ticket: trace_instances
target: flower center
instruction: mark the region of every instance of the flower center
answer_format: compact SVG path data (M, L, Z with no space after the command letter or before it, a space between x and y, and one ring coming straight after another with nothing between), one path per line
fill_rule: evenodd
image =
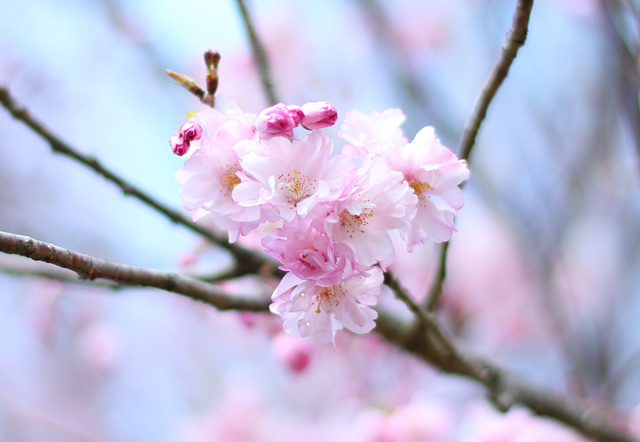
M369 219L373 217L373 210L371 209L364 210L360 215L354 215L348 212L345 208L340 215L340 221L341 225L349 236L351 239L354 233L360 233L364 234L365 232L364 228L368 225Z
M236 185L240 184L241 180L236 174L237 170L239 170L238 164L234 164L233 166L229 165L227 166L226 171L221 165L220 168L223 172L220 176L220 192L222 192L225 197L231 197L232 192Z
M409 181L409 185L414 191L414 192L420 201L424 200L426 198L430 198L430 195L426 195L426 192L433 189L429 183L422 182L417 179L412 179L414 180Z
M329 308L338 306L341 300L345 295L342 282L341 284L330 287L322 288L320 292L317 295L318 303L316 313L321 313L321 305L323 301L328 304Z
M315 192L317 183L317 180L311 178L306 175L302 174L295 168L292 173L283 174L278 177L280 184L280 190L293 206Z

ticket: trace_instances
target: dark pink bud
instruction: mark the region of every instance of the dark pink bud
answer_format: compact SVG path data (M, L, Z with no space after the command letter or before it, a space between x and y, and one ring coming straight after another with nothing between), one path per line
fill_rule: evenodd
M182 134L183 138L188 142L194 141L200 139L202 134L202 128L199 124L194 121L189 120L182 124L179 130Z
M185 155L189 149L190 145L189 141L185 140L180 130L179 130L170 137L169 143L174 154L181 156Z
M268 140L269 139L277 136L288 137L293 137L293 129L298 125L290 113L289 109L282 103L277 104L265 109L258 114L255 123L255 127L262 137Z
M304 114L304 117L301 124L305 129L312 130L320 129L334 125L336 123L338 116L336 108L332 104L327 101L321 101L317 102L304 103L301 107Z
M296 126L300 124L303 119L305 115L300 106L294 105L288 105L286 106L289 113L289 114L293 119L296 125Z

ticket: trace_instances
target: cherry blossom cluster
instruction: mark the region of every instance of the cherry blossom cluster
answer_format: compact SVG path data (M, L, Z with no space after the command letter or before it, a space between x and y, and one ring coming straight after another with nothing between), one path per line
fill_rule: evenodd
M265 252L281 263L281 269L287 272L272 295L271 311L282 317L285 331L302 337L313 336L321 342L333 343L336 331L345 328L357 333L369 333L378 314L370 307L376 304L383 280L383 272L394 260L394 248L390 234L396 230L404 240L408 250L428 239L438 242L447 241L455 230L453 224L454 216L465 201L459 185L469 174L466 164L440 143L431 127L424 127L410 143L400 128L406 117L397 109L366 115L356 111L347 112L337 133L345 143L339 154L334 152L334 142L319 129L334 125L337 119L336 109L328 102L305 103L301 106L276 104L255 115L245 113L232 103L218 100L216 109L207 108L190 117L170 139L171 148L177 155L191 154L177 174L183 206L193 214L193 221L209 216L218 227L227 231L231 243L269 221L278 227L261 239ZM293 139L293 131L298 125L310 131L302 137Z

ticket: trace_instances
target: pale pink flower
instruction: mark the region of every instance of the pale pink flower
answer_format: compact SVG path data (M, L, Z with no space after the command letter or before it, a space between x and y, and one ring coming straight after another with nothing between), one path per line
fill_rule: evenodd
M225 99L224 96L218 95L216 98L216 109L207 107L195 114L190 120L200 125L202 129L201 138L202 145L205 145L216 138L219 131L225 132L235 140L257 138L257 133L254 127L254 123L256 116L253 114L245 113L233 102Z
M341 196L333 202L329 214L324 220L325 230L336 243L348 246L354 253L358 262L364 265L372 265L378 262L384 267L392 262L394 257L394 248L388 231L395 228L405 232L410 229L412 220L416 212L417 198L400 172L390 170L384 160L378 158L359 170L357 175Z
M320 129L334 125L337 120L338 116L336 108L332 104L327 101L320 101L318 102L311 102L303 104L301 107L304 117L300 123L305 129L312 130Z
M274 209L285 221L291 221L296 216L306 216L318 202L330 200L341 191L345 181L353 174L355 167L349 158L332 154L333 148L332 141L317 130L301 140L290 141L286 138L274 138L264 143L262 153L251 152L242 158L241 167L256 180L244 181L234 189L233 196L238 203L245 207L261 206Z
M241 206L232 199L233 189L244 179L249 179L243 172L239 156L232 146L234 146L228 138L228 134L222 133L217 138L198 150L184 163L184 167L177 172L176 179L182 185L180 193L184 207L193 213L193 220L196 221L205 216L210 215L217 226L229 232L230 241L235 242L239 235L245 235L267 219L261 208L257 206L247 207ZM241 139L241 143L248 142Z
M410 251L415 245L422 243L428 238L436 242L448 241L455 230L453 223L453 217L464 204L464 195L459 187L460 183L468 178L469 172L465 162L458 159L455 154L441 144L437 138L432 127L425 127L419 132L411 143L407 143L399 149L386 147L382 154L392 169L402 172L406 180L418 199L417 214L406 237L407 245Z
M398 148L407 143L407 139L403 134L401 127L406 118L401 109L389 109L381 113L376 111L368 116L358 111L349 111L344 115L343 123L336 134L348 142L343 148L342 153L366 161L380 154L381 150L390 145Z
M274 137L293 137L293 128L297 127L302 117L297 106L289 108L282 103L278 103L261 111L258 115L255 121L255 128L264 139L268 140Z
M352 252L348 248L342 247L341 254L334 243L325 232L311 226L309 222L300 222L298 223L285 225L264 238L262 242L265 252L282 263L281 270L290 271L298 277L305 280L312 280L324 285L330 285L339 283L345 275L353 274L353 267L365 270L367 269L358 265L354 261Z
M366 333L374 328L377 313L369 307L376 304L383 279L382 270L373 266L367 273L357 273L346 278L337 284L326 286L320 285L314 281L306 281L299 278L292 273L287 273L283 278L273 294L270 310L283 318L283 327L285 332L303 337L314 336L319 342L326 343L334 342L336 331L345 328L356 333Z

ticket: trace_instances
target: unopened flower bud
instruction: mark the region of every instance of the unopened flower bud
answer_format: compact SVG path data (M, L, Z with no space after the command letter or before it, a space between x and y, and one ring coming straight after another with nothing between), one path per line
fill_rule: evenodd
M188 142L194 141L200 139L202 134L202 128L199 124L191 120L184 122L179 129L184 139Z
M189 149L190 145L189 141L184 139L182 132L179 130L171 136L169 140L169 143L174 154L181 156L185 155Z
M261 111L258 115L255 121L255 128L263 138L268 139L279 136L286 137L293 137L293 129L299 125L296 121L297 113L292 116L292 115L287 106L281 103L279 103Z
M300 106L294 105L286 105L287 109L289 112L289 114L293 119L296 125L296 126L300 124L303 119L305 115Z
M217 69L221 57L217 50L216 51L209 49L204 54L204 58L205 64L208 69Z
M302 104L301 109L304 114L304 118L302 119L301 124L305 129L312 130L320 129L334 125L337 120L338 116L336 108L332 104L327 101L320 101L318 102L313 102Z

